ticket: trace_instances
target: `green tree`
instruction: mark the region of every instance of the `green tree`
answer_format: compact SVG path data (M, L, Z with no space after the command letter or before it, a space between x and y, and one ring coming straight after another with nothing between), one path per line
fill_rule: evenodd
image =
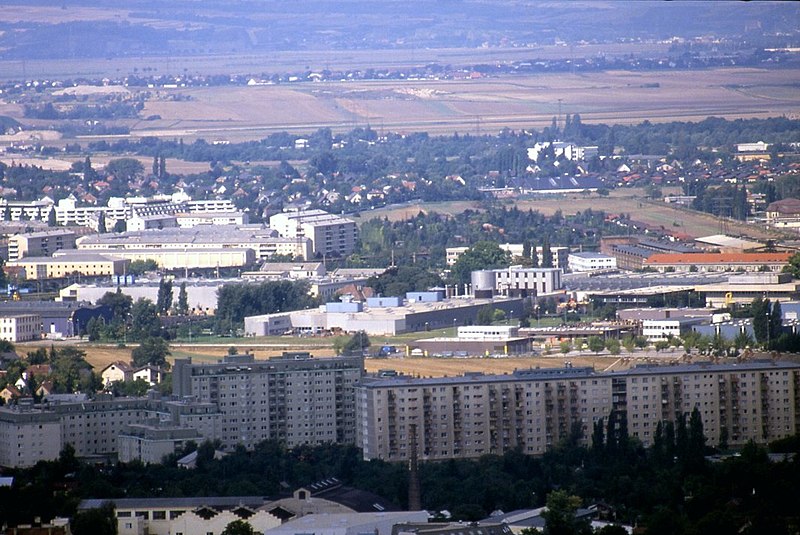
M427 269L415 266L402 266L391 268L377 277L370 277L367 281L366 285L372 288L378 295L393 296L403 296L406 292L420 291L424 291L434 287L438 287L442 285L442 280L437 274L433 273Z
M645 193L648 198L653 199L659 199L663 198L662 190L658 186L651 184L645 188Z
M494 315L495 309L489 305L485 305L479 309L476 318L476 325L491 325L494 320Z
M122 291L119 286L115 292L106 292L97 302L98 305L104 305L110 307L112 314L112 322L120 323L124 323L128 315L131 312L133 301L131 297L122 293Z
M110 161L106 166L106 171L114 176L115 178L125 182L131 181L143 175L144 171L144 166L140 161L134 158L118 158Z
M553 268L553 255L549 240L547 236L543 242L542 249L542 268Z
M604 420L602 416L594 423L593 427L592 440L591 447L593 451L602 452L604 448L605 437L604 428Z
M633 335L629 335L623 338L622 344L628 353L632 353L636 350L635 338Z
M127 270L129 274L136 275L141 275L149 271L154 271L158 269L158 265L156 261L151 259L145 260L135 260L130 263Z
M156 305L150 300L146 298L139 298L133 305L131 309L131 336L137 340L142 340L149 337L159 336L161 329L161 323L158 317L158 311Z
M86 333L90 342L97 341L101 339L103 335L103 325L102 320L98 317L93 317L89 319L85 328ZM82 336L83 332L78 334Z
M156 306L158 313L162 315L168 313L172 306L173 298L173 288L172 281L161 278L159 285L159 289L157 295L157 301Z
M57 350L53 348L51 352L50 363L52 370L50 377L56 392L61 393L72 393L78 391L92 393L102 386L96 374L92 373L92 367L85 359L85 352L73 347L64 347Z
M342 351L347 354L354 354L352 353L360 354L371 345L368 335L363 331L359 331L352 336L345 344Z
M75 535L117 535L117 522L114 505L110 502L106 502L98 508L95 508L77 512L73 517L70 523L71 532Z
M605 347L611 355L619 355L621 352L621 345L618 339L612 338L608 338L605 342Z
M177 304L176 310L179 315L184 316L188 314L189 310L188 295L185 282L181 282L179 289L178 299Z
M782 317L782 308L780 302L776 300L772 305L769 317L769 326L770 336L769 334L770 341L776 341L781 336L783 328L782 327L783 322Z
M592 533L590 522L588 518L581 519L577 519L575 515L581 504L581 500L578 496L570 495L568 491L564 490L556 490L547 495L546 508L542 515L546 523L544 529L544 535L580 535Z
M132 352L132 358L135 366L143 366L148 364L161 367L166 367L167 363L166 357L171 355L168 344L162 337L156 336L150 336L142 340L139 345Z
M8 283L8 278L5 269L5 262L6 261L1 258L0 259L0 287L6 287Z
M236 520L229 523L221 533L221 535L254 535L255 532L252 526L248 523L242 520Z
M596 354L599 353L605 349L605 343L601 337L597 336L592 336L588 339L587 343L589 350Z
M57 225L56 213L55 209L51 207L51 208L48 214L47 222L49 227L56 227Z
M691 353L692 349L697 347L701 337L700 333L693 331L688 331L682 335L682 340L684 349L687 353Z
M765 345L769 337L770 325L770 301L759 296L754 299L749 307L753 318L753 329L757 342Z
M348 340L348 338L344 336L336 336L333 341L333 348L335 355L341 355Z
M794 279L800 279L800 252L799 252L792 255L789 259L787 265L783 267L783 272L790 273Z
M569 340L564 340L560 342L559 346L560 352L564 354L568 354L572 349L572 342Z
M106 216L104 211L100 211L97 213L98 231L100 233L105 233L107 232L106 223Z
M83 176L84 182L89 182L93 181L98 177L97 172L93 168L91 160L89 156L87 155L84 161L82 169Z
M481 241L476 243L468 250L460 256L452 267L451 273L451 277L454 282L462 284L466 284L471 282L471 275L472 271L491 269L506 267L510 264L510 259L508 253L500 248L497 243L486 241Z
M110 386L111 391L115 397L140 397L146 394L150 388L150 384L142 378L138 378L132 381L114 381Z
M523 259L530 260L531 258L532 248L530 240L526 238L523 242L523 244L522 255Z

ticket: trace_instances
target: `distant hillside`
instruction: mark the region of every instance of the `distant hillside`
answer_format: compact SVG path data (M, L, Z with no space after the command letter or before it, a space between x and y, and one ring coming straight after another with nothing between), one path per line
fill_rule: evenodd
M173 0L169 2L149 0L73 0L66 2L10 0L0 12L0 60L191 56L309 50L364 50L528 47L548 44L607 43L715 35L727 37L745 35L747 46L758 45L762 39L780 35L778 46L796 46L800 8L792 2L636 2L596 1L546 2L536 1L484 0L387 0L378 2L362 0L310 1Z

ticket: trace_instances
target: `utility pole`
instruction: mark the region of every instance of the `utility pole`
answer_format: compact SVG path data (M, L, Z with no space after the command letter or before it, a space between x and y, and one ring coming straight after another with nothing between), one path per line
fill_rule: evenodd
M560 132L562 128L561 123L562 103L563 99L559 98L558 101L558 111L557 128Z

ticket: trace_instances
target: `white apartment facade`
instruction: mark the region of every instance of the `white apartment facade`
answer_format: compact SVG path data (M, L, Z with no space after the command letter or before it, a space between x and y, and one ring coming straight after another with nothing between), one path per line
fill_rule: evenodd
M40 339L42 332L42 319L40 315L36 314L20 314L0 317L0 339L15 343Z
M340 216L319 210L305 210L294 212L284 212L271 216L269 222L270 228L275 229L283 238L307 238L311 240L313 255L325 255L330 254L347 255L353 252L358 235L358 230L355 222Z

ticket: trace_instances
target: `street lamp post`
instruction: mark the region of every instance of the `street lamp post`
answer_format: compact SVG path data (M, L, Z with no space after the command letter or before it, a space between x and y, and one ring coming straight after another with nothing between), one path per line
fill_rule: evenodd
M770 341L771 335L771 314L770 307L767 307L766 315L767 319L767 343L766 350L769 351L770 349L771 339Z

